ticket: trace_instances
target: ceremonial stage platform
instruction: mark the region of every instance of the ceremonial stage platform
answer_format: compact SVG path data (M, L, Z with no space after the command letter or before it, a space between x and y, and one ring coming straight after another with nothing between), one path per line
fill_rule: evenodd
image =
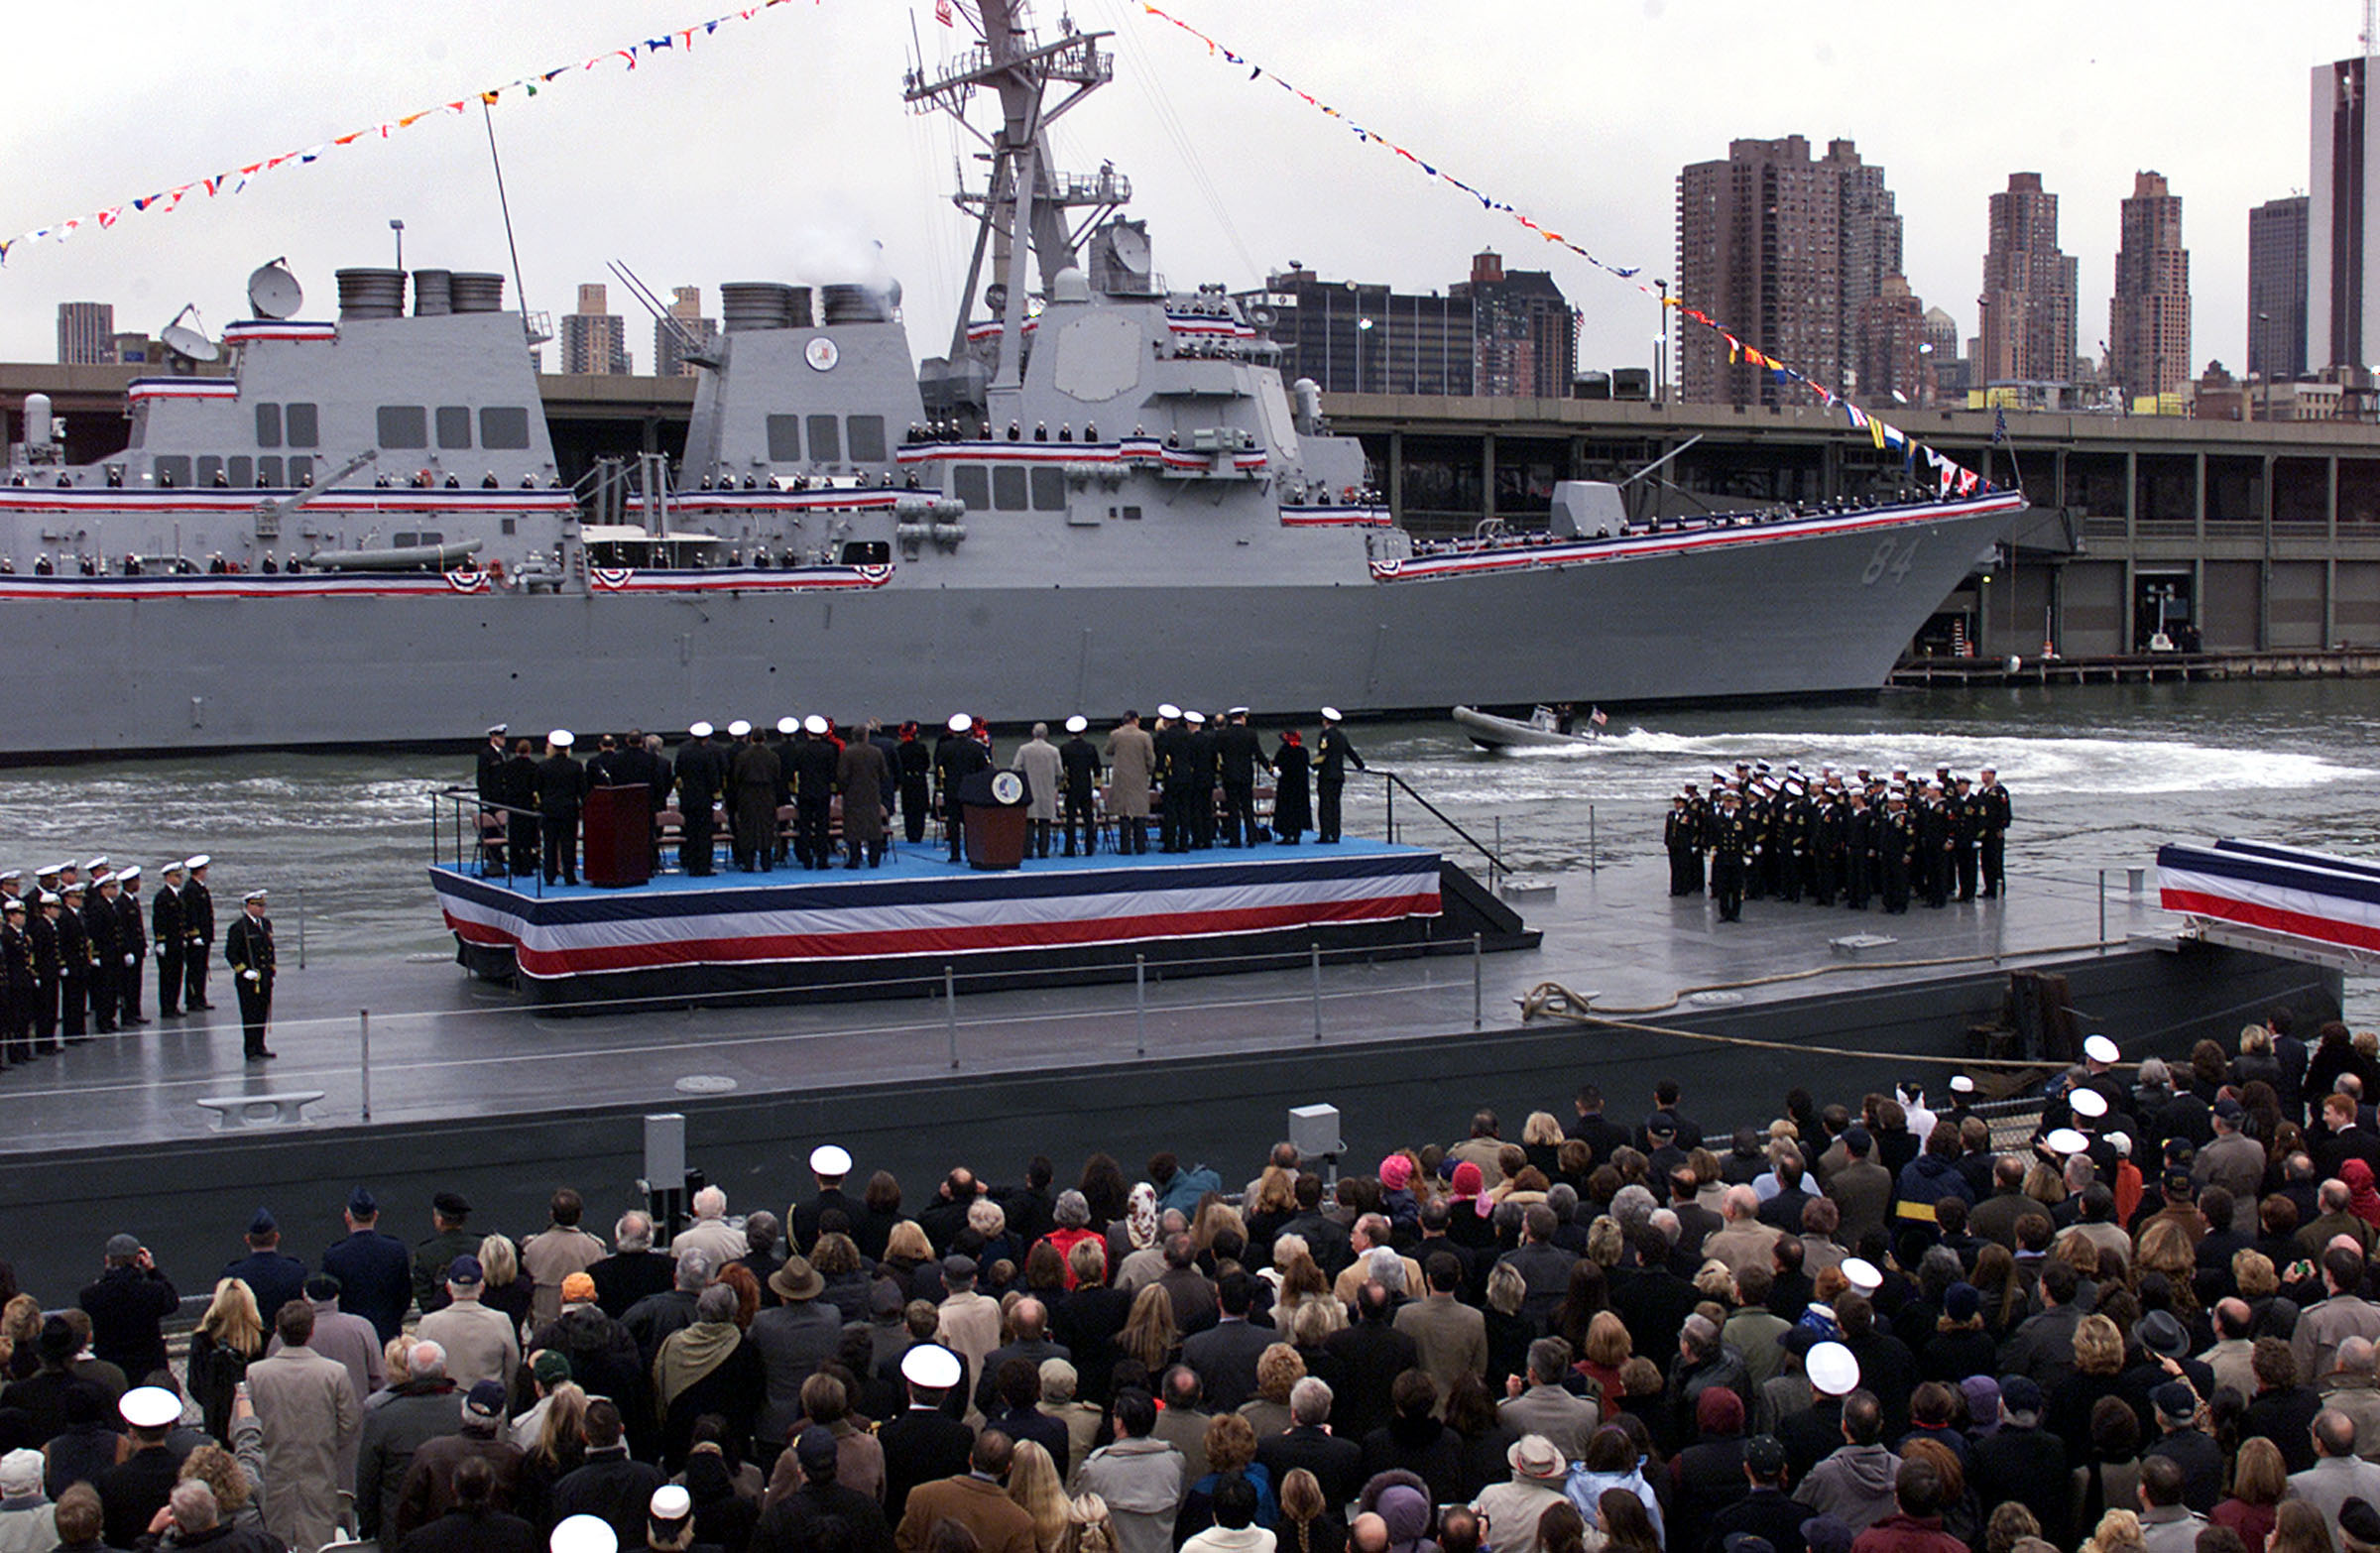
M540 1007L587 1013L649 1004L893 996L1112 981L1152 965L1179 975L1256 972L1356 950L1389 958L1470 947L1477 931L1489 951L1534 947L1540 937L1433 850L1354 839L1331 844L1026 860L1014 869L977 869L938 850L907 846L879 868L667 874L629 888L551 887L449 867L432 868L430 880L465 966L490 980L516 980Z

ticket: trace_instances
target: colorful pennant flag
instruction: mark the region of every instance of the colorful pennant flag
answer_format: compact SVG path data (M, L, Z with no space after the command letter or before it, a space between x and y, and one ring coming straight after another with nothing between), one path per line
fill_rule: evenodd
M1540 223L1511 203L1493 197L1375 131L1346 121L1342 111L1225 46L1216 39L1147 0L1142 0L1141 11L1149 18L1166 23L1235 66L1248 65L1250 81L1266 80L1330 118L1343 120L1362 142L1390 152L1426 176L1479 201L1485 210L1503 213L1520 226L1565 249L1593 267L1633 286L1642 296L1655 297L1655 289L1640 281L1641 267L1606 263L1581 243ZM1676 307L1682 316L1716 332L1726 343L1730 364L1740 362L1768 372L1776 384L1804 386L1825 405L1844 404L1855 426L1867 429L1876 448L1915 446L1901 432L1872 418L1801 372L1743 342L1717 320L1678 298L1660 297L1661 305ZM1924 447L1922 453L1950 471L1942 474L1941 489L1947 496L1956 484L1964 495L1978 485L1988 492L1991 482Z
M590 70L618 60L634 71L641 60L664 49L690 53L695 31L711 37L722 24L749 20L785 0L765 0L764 4L733 12L623 48L611 50L573 65L563 65L388 120L295 151L257 161L232 171L194 179L167 190L129 199L103 209L37 228L0 241L0 266L17 246L50 239L66 240L89 222L110 230L128 210L134 213L171 212L193 187L211 196L242 191L252 177L290 164L306 165L318 161L328 149L348 147L368 137L387 139L436 113L465 113L474 94L483 105L494 105L517 87L524 96L536 96L540 87L573 70ZM938 0L938 15L948 26L950 0Z

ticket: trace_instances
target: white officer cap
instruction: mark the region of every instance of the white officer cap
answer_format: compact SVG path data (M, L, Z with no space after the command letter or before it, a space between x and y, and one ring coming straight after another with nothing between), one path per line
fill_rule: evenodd
M2110 1108L2106 1097L2097 1090L2085 1087L2075 1090L2069 1099L2075 1115L2086 1119L2096 1120L2105 1116Z
M187 861L187 868L194 872L208 867L211 862L211 855L202 853L191 856Z
M558 749L568 749L575 744L575 734L567 729L555 729L548 734L548 743Z
M698 721L689 726L688 730L689 736L696 739L702 739L707 738L714 732L713 725L706 721Z
M1871 1261L1855 1256L1845 1258L1841 1266L1847 1283L1852 1290L1862 1295L1872 1295L1881 1285L1882 1273Z
M1088 729L1088 718L1081 714L1075 714L1066 719L1065 730L1072 734L1080 734Z
M84 873L94 874L104 871L110 862L106 855L98 855L80 867Z
M581 1513L568 1516L556 1524L549 1538L548 1547L551 1553L618 1553L619 1545L617 1533L609 1522L596 1515Z
M1157 715L1168 720L1179 720L1183 714L1181 708L1173 703L1168 702L1159 704L1157 711Z
M163 1387L143 1385L126 1391L119 1403L119 1412L126 1422L136 1428L149 1429L167 1428L180 1419L182 1408L181 1398Z
M171 861L161 866L161 872L169 876L183 873L187 865L182 861Z
M1184 721L1193 726L1202 726L1206 720L1203 714L1195 710L1189 710L1184 715Z
M815 1173L824 1176L844 1176L850 1173L853 1163L851 1155L840 1145L828 1143L819 1145L812 1150L808 1159L809 1168Z
M948 720L947 725L949 732L962 734L968 732L972 725L972 720L968 714L962 713L955 713Z
M803 719L802 726L803 731L814 736L823 736L829 732L828 720L822 715L812 714Z
M485 733L490 737L503 735L509 732L509 724L504 722L498 722L488 726Z
M790 735L797 731L800 726L799 720L793 716L787 715L778 719L776 725L776 732L785 735Z
M1826 1395L1844 1396L1857 1387L1860 1375L1858 1361L1848 1348L1839 1342L1825 1342L1813 1346L1804 1358L1805 1373L1815 1389Z
M1964 1095L1975 1093L1975 1086L1973 1080L1965 1074L1953 1075L1950 1081L1950 1088L1953 1093Z
M126 883L134 882L140 879L142 875L142 869L137 864L123 870L115 876L119 880Z
M60 895L54 892L45 891L40 894L37 903L42 906L59 905L62 903Z
M2050 1132L2043 1140L2045 1146L2054 1153L2065 1156L2086 1152L2089 1146L2087 1137L2072 1128L2062 1128Z
M77 881L63 886L62 894L68 896L83 896L86 893L86 886L84 882Z
M748 720L738 719L730 723L727 731L731 738L744 738L749 736L752 730L752 725Z
M963 1373L957 1355L937 1344L918 1344L908 1348L901 1361L901 1372L905 1379L921 1387L946 1389L958 1383Z
M245 903L251 903L266 900L269 893L263 889L258 889L247 893L242 898Z
M692 1502L688 1491L681 1485L665 1484L654 1492L649 1501L649 1512L654 1519L663 1521L680 1521L692 1513Z
M1326 705L1320 709L1320 715L1323 721L1331 723L1343 721L1343 715L1337 708Z
M1250 707L1243 705L1228 708L1226 716L1237 717L1249 715Z
M0 880L8 880L12 879L19 880L23 879L23 871L19 869L11 869L0 872Z
M2083 1047L2084 1055L2090 1060L2103 1063L2113 1063L2120 1060L2120 1050L2112 1040L2102 1034L2091 1034L2085 1041Z

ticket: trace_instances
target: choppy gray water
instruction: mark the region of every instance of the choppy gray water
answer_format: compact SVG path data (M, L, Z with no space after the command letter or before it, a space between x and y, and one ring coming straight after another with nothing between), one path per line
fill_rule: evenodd
M1594 749L1492 754L1474 750L1451 721L1357 726L1354 739L1371 765L1394 770L1456 821L1485 839L1496 834L1515 867L1549 873L1587 866L1592 805L1596 857L1605 862L1659 853L1661 815L1678 784L1744 758L1927 770L1946 762L1964 773L1994 763L2014 797L2009 869L2074 876L2150 861L2160 841L2234 835L2380 856L2380 686L2352 680L1889 692L1871 704L1783 706L1617 716ZM446 953L451 947L427 886L432 788L471 779L472 750L464 743L452 757L261 755L0 773L0 855L27 866L101 853L155 872L163 859L208 851L219 901L264 884L286 937L302 914L309 955L340 959ZM1362 781L1350 785L1351 830L1380 832L1381 790ZM1463 854L1460 844L1401 800L1397 816L1404 838ZM2361 1013L2367 983L2350 993Z

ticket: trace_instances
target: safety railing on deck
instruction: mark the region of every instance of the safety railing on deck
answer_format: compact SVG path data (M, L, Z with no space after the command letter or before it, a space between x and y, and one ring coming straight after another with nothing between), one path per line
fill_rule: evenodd
M1382 778L1385 802L1384 839L1392 845L1397 843L1396 794L1400 791L1483 857L1490 868L1490 888L1496 873L1507 875L1513 872L1496 849L1480 840L1435 805L1400 775L1392 771L1368 769L1367 774Z
M512 855L512 816L521 816L536 826L542 820L539 811L482 798L473 789L452 785L431 792L431 852L433 861L444 863L450 858L455 871L504 879L508 887L524 873ZM543 881L540 858L534 855L526 872L534 896L542 898ZM481 822L482 815L503 816L499 828L491 832ZM492 859L501 854L511 877L495 869ZM451 826L441 826L440 810L452 809ZM445 844L451 835L451 849Z

